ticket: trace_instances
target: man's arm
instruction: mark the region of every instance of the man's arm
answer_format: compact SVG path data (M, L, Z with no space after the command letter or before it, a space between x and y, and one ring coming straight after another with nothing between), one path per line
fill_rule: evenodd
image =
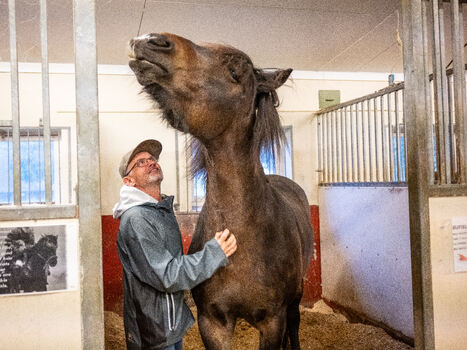
M130 267L137 278L161 291L174 292L191 289L212 276L218 268L227 265L228 259L221 246L222 244L229 256L236 250L236 243L232 245L232 236L227 239L228 233L217 233L216 237L207 242L202 250L193 254L174 257L165 247L161 239L154 238L160 236L154 227L143 217L131 218L123 239L127 250L128 260Z

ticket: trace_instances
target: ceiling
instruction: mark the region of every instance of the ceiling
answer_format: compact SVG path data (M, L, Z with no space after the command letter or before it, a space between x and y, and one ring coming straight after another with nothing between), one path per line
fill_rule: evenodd
M398 73L402 71L402 50L398 36L398 30L400 13L398 0L183 0L178 1L130 0L96 0L98 64L127 64L127 41L139 33L156 32L170 32L186 37L197 43L209 42L229 44L247 52L257 67L290 67L296 70ZM48 23L49 61L57 63L73 63L73 53L72 0L48 0ZM16 0L16 14L19 62L40 62L39 0ZM8 0L0 0L0 61L9 61Z

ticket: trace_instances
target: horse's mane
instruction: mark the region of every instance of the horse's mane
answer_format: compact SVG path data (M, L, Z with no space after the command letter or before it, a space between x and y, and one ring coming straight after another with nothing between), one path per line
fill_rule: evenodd
M273 87L266 92L260 91L256 92L254 110L251 117L253 121L247 133L250 146L250 161L254 163L259 159L262 150L271 151L273 160L280 156L282 147L285 141L285 135L281 125L280 118L276 108L279 106L279 99L277 93ZM191 163L191 176L193 177L198 174L206 175L206 164L209 160L209 155L204 145L196 138L192 136L187 146L187 152L193 156ZM258 69L255 69L256 72L262 72Z
M35 251L40 250L45 248L45 245L46 241L52 241L56 246L58 237L57 235L49 234L42 234L40 239L37 242L31 249L31 250Z

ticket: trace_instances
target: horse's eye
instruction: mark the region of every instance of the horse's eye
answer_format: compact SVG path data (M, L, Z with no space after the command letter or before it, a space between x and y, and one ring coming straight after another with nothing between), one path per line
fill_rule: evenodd
M234 81L238 83L240 80L238 76L235 71L236 70L230 69L230 73L231 77L235 80Z

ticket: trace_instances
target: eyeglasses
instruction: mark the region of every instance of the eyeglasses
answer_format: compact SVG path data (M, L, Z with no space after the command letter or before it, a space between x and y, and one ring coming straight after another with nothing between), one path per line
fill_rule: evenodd
M152 156L148 158L142 158L136 161L132 167L127 172L125 175L126 176L136 167L143 167L148 165L150 161L151 162L154 163L158 163L158 160L154 157Z

